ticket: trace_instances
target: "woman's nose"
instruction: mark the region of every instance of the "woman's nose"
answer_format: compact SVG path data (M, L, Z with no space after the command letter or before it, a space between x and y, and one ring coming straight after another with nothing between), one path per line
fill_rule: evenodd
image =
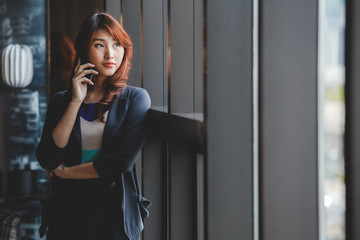
M105 59L113 59L114 57L112 50L108 48L106 52L105 53Z

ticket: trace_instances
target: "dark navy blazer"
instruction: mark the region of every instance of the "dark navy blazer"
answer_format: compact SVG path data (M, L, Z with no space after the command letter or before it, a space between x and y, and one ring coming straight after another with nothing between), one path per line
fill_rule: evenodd
M115 201L121 206L125 233L131 239L140 233L143 228L142 218L148 215L147 208L151 203L141 196L134 165L137 156L141 149L145 139L147 130L147 117L151 103L150 98L146 90L136 87L126 86L120 95L116 97L110 108L103 135L101 156L92 162L101 179L80 180L68 179L62 179L55 176L52 180L51 206L48 214L45 213L45 227L55 222L61 223L66 220L65 212L72 208L76 211L77 198L81 198L83 194L78 193L87 188L91 191L95 191L95 185L105 193L94 197L109 198L108 201ZM81 139L80 118L78 113L76 121L68 142L67 146L60 148L56 145L52 136L52 132L66 110L72 96L68 90L54 95L49 104L41 140L36 151L37 158L41 166L46 169L51 170L63 163L67 166L72 166L80 164L82 151Z

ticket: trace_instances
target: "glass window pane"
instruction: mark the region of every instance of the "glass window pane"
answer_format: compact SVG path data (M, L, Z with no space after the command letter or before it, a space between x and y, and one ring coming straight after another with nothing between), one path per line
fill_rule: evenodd
M345 112L345 107L344 86L345 82L344 65L344 39L345 17L345 0L321 0L319 8L319 69L319 139L320 203L320 239L329 240L338 240L345 239L345 194L344 171L344 153L343 148Z

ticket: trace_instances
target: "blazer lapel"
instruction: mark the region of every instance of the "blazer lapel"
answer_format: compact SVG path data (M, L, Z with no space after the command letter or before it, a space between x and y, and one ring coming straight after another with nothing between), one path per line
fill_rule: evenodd
M105 126L102 142L102 152L106 152L110 149L109 148L111 145L113 137L119 133L121 127L122 127L123 123L128 107L129 103L127 98L122 98L118 96L113 102L111 108L110 106L108 117Z

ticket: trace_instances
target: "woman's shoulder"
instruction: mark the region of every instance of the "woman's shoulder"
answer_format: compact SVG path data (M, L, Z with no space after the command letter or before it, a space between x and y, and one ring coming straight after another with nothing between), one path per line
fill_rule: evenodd
M124 89L121 95L124 95L126 97L132 97L143 94L148 94L146 90L146 89L140 87L132 86L127 85Z
M122 93L120 94L120 98L123 98L128 99L131 101L139 98L145 100L150 101L150 97L146 89L140 87L130 86L126 86Z
M137 108L145 109L149 109L151 106L151 100L149 95L146 89L138 87L132 86L126 86L123 91L117 99L119 100L122 99L132 106L132 109L139 109Z

